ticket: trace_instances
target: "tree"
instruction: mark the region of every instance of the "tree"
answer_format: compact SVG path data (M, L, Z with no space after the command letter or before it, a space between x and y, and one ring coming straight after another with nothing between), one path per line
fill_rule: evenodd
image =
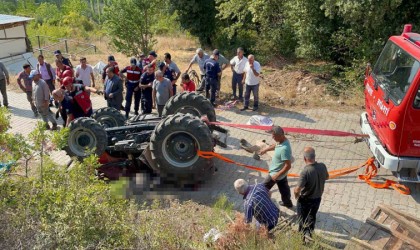
M156 42L154 38L151 29L152 24L156 22L156 16L153 14L157 12L158 5L156 1L142 0L111 0L109 5L104 8L104 28L111 40L110 42L116 50L128 56L136 55L138 52L150 50Z
M213 41L216 36L216 28L218 24L216 17L215 19L217 13L214 0L170 0L171 7L171 11L177 13L177 20L179 21L182 28L188 31L199 39L200 43L206 46L211 46Z

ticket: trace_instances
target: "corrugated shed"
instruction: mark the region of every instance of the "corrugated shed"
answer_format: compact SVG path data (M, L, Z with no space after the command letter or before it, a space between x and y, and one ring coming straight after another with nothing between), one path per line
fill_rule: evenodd
M33 18L24 17L9 15L0 14L0 25L4 24L8 24L22 22L32 20Z

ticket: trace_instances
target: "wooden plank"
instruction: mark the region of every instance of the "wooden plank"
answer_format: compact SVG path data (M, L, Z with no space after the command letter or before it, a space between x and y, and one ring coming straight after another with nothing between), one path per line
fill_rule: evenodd
M359 239L363 240L368 241L372 238L375 233L377 229L375 226L370 225L366 225L366 226L370 226L370 227L366 232L365 234L358 237Z
M362 249L375 250L379 250L381 249L376 247L372 245L371 245L365 241L360 240L356 238L352 237L349 242L350 244L347 245L345 249L351 250L355 249L361 249L356 246L362 247L360 248Z
M377 206L380 207L383 211L387 213L391 216L394 217L397 222L403 227L411 232L415 234L420 234L420 227L417 227L416 224L409 221L403 216L402 216L393 210L388 207L381 205Z
M370 225L362 224L362 225L358 232L358 238L360 238L364 236L370 228L371 227Z
M368 243L377 247L381 249L385 248L384 247L392 237L389 233L383 230L378 229L369 241Z
M381 211L375 219L377 221L380 223L383 223L388 220L388 222L390 218L388 214L384 213L381 209Z
M370 218L368 218L367 217L366 222L377 228L389 233L407 243L418 249L420 249L420 243L419 239L412 239L396 231L393 231L389 228L381 224Z
M384 249L401 249L401 247L403 243L403 241L393 236L391 237L390 238L388 242L384 247Z
M416 224L420 227L420 219L417 217L413 215L404 213L389 206L385 205L380 205L380 206L388 208L390 210L391 210L407 219L408 220Z

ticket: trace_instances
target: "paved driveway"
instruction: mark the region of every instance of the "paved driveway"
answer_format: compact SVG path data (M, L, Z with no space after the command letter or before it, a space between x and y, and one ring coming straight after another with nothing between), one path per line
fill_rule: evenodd
M408 196L400 194L392 190L374 189L356 178L362 170L358 172L336 179L327 182L318 217L316 227L325 234L333 234L345 239L355 234L364 220L368 217L376 206L381 203L390 205L404 212L418 215L420 210L420 186L410 185L413 193ZM287 136L291 142L293 153L295 160L291 172L297 173L304 167L303 156L303 150L305 146L312 146L316 149L317 161L325 163L330 170L359 165L371 156L365 143L354 143L352 138L342 138L291 134ZM308 109L300 111L293 111L289 109L267 109L277 126L298 127L359 132L359 112L339 112L326 109ZM243 178L252 182L263 180L264 175L260 173L216 160L218 170L201 191L192 193L185 193L179 198L186 199L190 198L202 203L209 204L221 194L226 194L237 209L241 209L242 199L234 190L233 183L237 178ZM230 128L230 135L227 142L229 146L225 149L217 147L216 151L236 161L261 167L267 168L271 158L267 154L259 161L253 159L251 154L239 148L239 140L243 138L253 143L257 140L264 139L271 143L271 136L260 131L253 131L241 129ZM37 120L34 118L25 94L9 92L9 97L12 114L12 132L20 133L27 135L34 127ZM237 108L225 111L217 111L218 121L238 123L246 123L250 116L258 113L254 112L239 112ZM105 107L105 101L100 96L93 96L94 108ZM62 151L52 155L63 163L63 159L69 159ZM295 211L281 207L282 215L293 215ZM275 185L272 198L279 201L280 196ZM381 168L378 175L390 177L391 173ZM296 184L296 180L290 177L289 183L293 189Z

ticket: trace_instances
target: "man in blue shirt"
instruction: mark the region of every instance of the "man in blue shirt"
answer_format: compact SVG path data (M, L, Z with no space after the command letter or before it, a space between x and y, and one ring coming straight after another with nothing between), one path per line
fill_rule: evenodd
M221 70L218 62L217 61L219 57L219 51L214 49L212 57L204 62L204 67L206 75L206 97L209 98L209 91L210 93L210 99L211 103L215 106L216 93L218 85L218 78L220 74L221 76Z
M269 196L269 191L263 184L249 185L244 179L239 179L234 182L234 186L238 193L242 195L244 200L245 222L247 223L251 223L254 216L257 221L257 227L260 225L267 227L268 231L274 228L277 224L279 216L279 210L276 206L271 200Z
M290 143L285 136L284 131L280 126L274 126L271 131L273 139L276 143L270 146L265 149L260 151L260 155L262 155L269 151L275 151L272 161L271 165L269 167L269 174L266 178L264 182L265 186L270 190L276 183L278 186L282 201L280 203L281 206L284 206L289 208L293 207L291 199L291 193L287 178L287 174L291 167L292 153Z

